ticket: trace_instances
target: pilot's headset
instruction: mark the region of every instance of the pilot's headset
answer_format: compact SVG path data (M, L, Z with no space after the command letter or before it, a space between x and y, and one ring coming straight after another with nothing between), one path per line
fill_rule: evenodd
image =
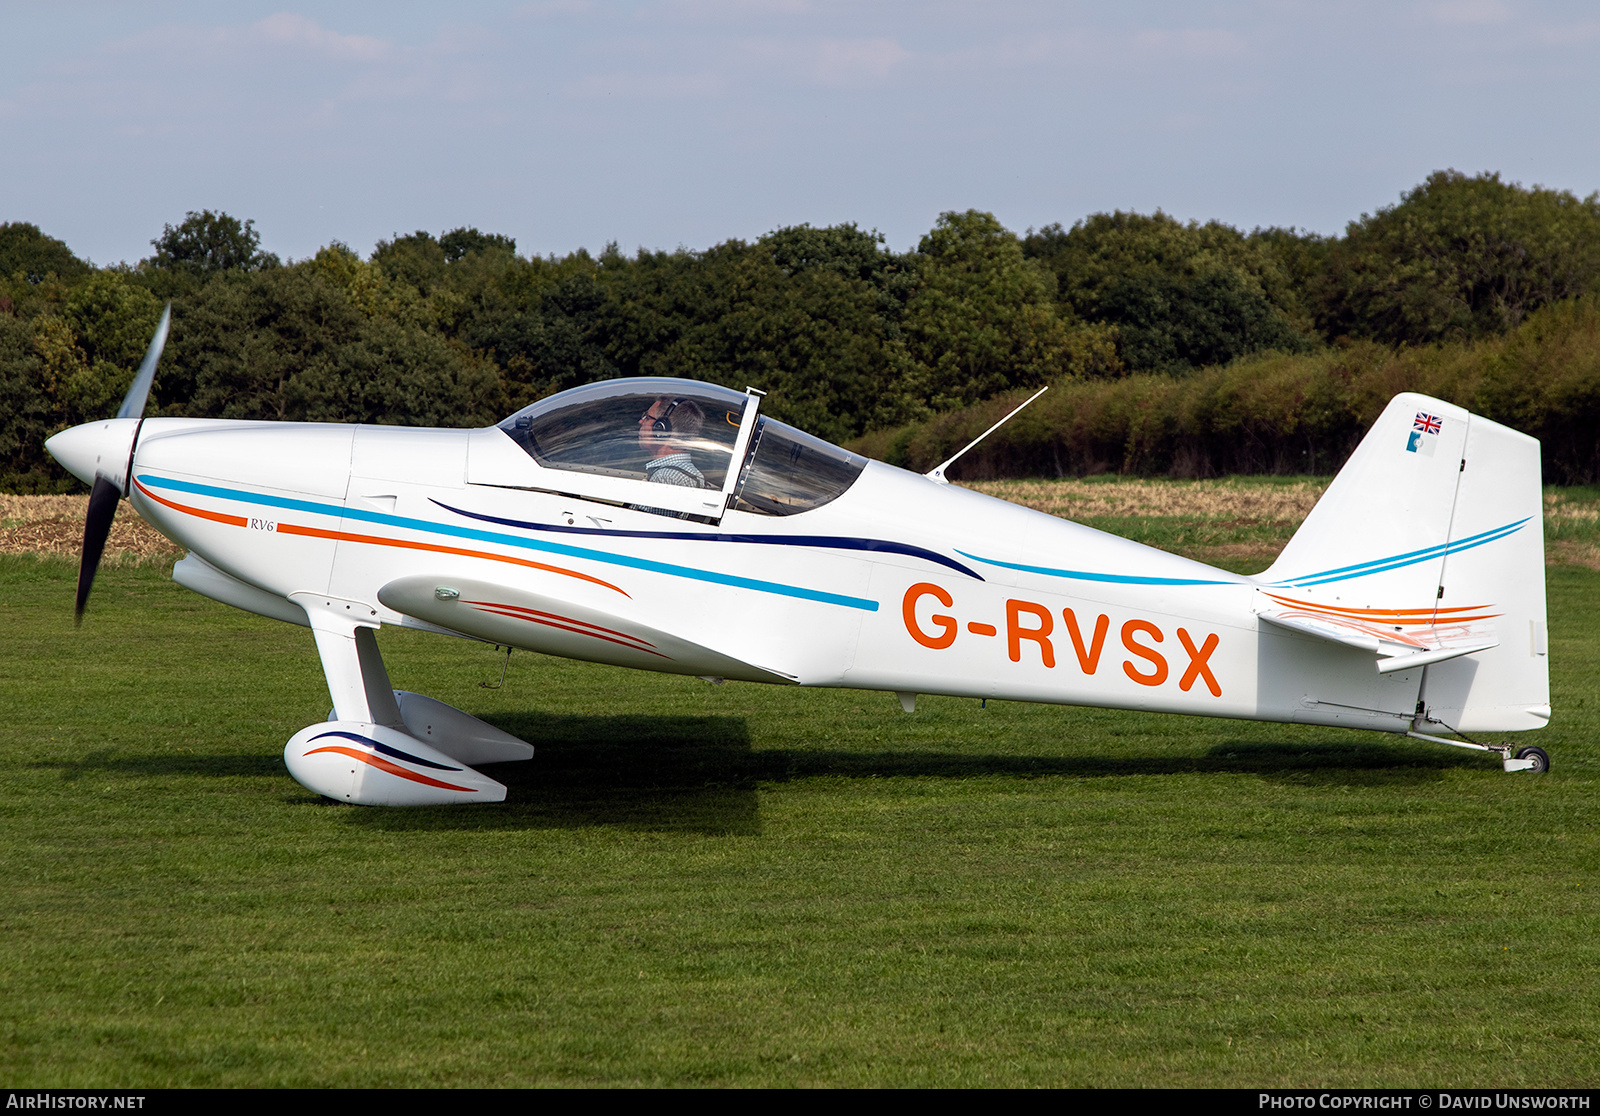
M673 412L684 400L680 398L672 400L664 411L653 421L653 430L656 435L664 435L671 432L672 428L670 418Z

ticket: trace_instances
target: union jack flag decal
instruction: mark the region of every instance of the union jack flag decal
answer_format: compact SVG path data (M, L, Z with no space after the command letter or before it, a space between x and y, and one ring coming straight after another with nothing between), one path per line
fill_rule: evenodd
M1415 415L1414 428L1428 434L1439 434L1442 427L1442 420L1437 416L1420 412Z

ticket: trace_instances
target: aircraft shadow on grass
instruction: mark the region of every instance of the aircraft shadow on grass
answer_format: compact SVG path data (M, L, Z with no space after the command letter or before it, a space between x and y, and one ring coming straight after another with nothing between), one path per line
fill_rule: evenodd
M1332 741L1325 744L1291 744L1268 740L1226 741L1197 756L1021 755L912 749L867 751L832 748L753 748L743 718L719 716L555 716L525 714L495 719L499 728L539 744L534 763L494 765L491 773L509 788L505 807L489 812L446 807L401 811L353 811L351 823L389 829L570 828L604 826L750 836L760 832L758 786L813 777L859 779L1016 777L1110 778L1134 775L1247 774L1304 785L1393 785L1436 781L1448 769L1472 765L1475 757L1422 751L1414 747Z
M400 811L350 809L350 823L392 830L576 828L603 826L727 835L753 835L760 832L758 786L812 777L860 779L904 778L1061 777L1082 779L1184 774L1253 774L1276 781L1308 785L1393 785L1436 781L1449 769L1480 765L1473 756L1343 740L1307 744L1258 739L1225 741L1198 755L1026 755L908 749L867 751L832 748L753 748L744 718L724 716L552 715L529 713L497 718L498 727L538 744L534 763L493 765L493 775L509 787L505 806L479 811L449 806ZM131 754L104 748L60 766L64 779L74 780L92 772L136 776L285 777L282 760L275 755L223 754ZM289 801L311 804L322 800L297 792Z
M70 761L35 764L40 768L59 769L64 782L75 782L87 775L107 773L146 778L169 776L202 776L220 778L255 777L283 777L283 764L277 756L233 753L199 753L143 754L127 752L118 747L96 749Z

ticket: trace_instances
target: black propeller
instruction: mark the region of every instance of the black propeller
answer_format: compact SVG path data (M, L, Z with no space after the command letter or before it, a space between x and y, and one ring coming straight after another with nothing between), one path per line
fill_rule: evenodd
M120 483L97 471L91 492L86 520L75 606L75 623L81 626L84 611L113 521L118 503L131 479L133 453L137 443L137 427L130 443L124 478ZM172 307L169 303L165 308L140 367L116 415L118 419L129 418L142 419L156 367L168 335Z

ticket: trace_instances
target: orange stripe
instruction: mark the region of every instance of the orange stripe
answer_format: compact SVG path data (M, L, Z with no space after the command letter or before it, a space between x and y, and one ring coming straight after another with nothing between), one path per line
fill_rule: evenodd
M417 782L436 787L469 793L477 793L475 788L457 786L411 772L380 757L368 755L349 747L336 745L327 746L304 753L304 757L324 752L333 752L343 754L395 775Z
M412 541L329 530L280 522L276 529L280 533L322 538L358 543L471 557L517 565L568 576L614 590L629 598L628 593L611 583L584 573L543 563L486 552Z
M1398 628L1411 626L1430 628L1446 627L1497 618L1502 614L1484 614L1460 617L1441 617L1436 621L1428 617L1412 618L1381 618L1364 620L1360 618L1310 610L1299 610L1311 616L1331 620L1344 620L1355 623Z
M1441 616L1436 620L1428 616L1414 618L1386 617L1365 618L1337 613L1311 609L1299 609L1311 615L1332 620L1345 620L1355 623L1361 623L1397 626L1444 627L1496 618L1503 614L1486 613L1468 616Z
M247 525L247 519L243 517L214 512L176 503L157 495L135 480L135 484L143 494L160 504L173 509L208 520L234 526L243 527Z
M1280 603L1297 607L1342 613L1350 615L1379 615L1384 616L1429 615L1436 613L1449 613L1473 611L1487 607L1483 605L1465 606L1449 608L1385 609L1362 609L1331 605L1320 602L1312 602L1300 601L1268 593L1267 596Z
M1299 601L1270 594L1265 594L1278 603L1315 614L1357 620L1376 620L1391 624L1433 626L1446 626L1496 618L1503 614L1481 613L1474 615L1454 615L1484 609L1484 605L1434 609L1359 609Z
M280 522L275 531L280 533L464 556L507 563L572 577L613 590L631 599L631 595L610 582L576 571L543 563L485 552L410 541L321 529ZM214 512L177 503L157 495L139 482L134 481L140 492L161 505L204 519L238 527L246 527L249 521L243 517Z

